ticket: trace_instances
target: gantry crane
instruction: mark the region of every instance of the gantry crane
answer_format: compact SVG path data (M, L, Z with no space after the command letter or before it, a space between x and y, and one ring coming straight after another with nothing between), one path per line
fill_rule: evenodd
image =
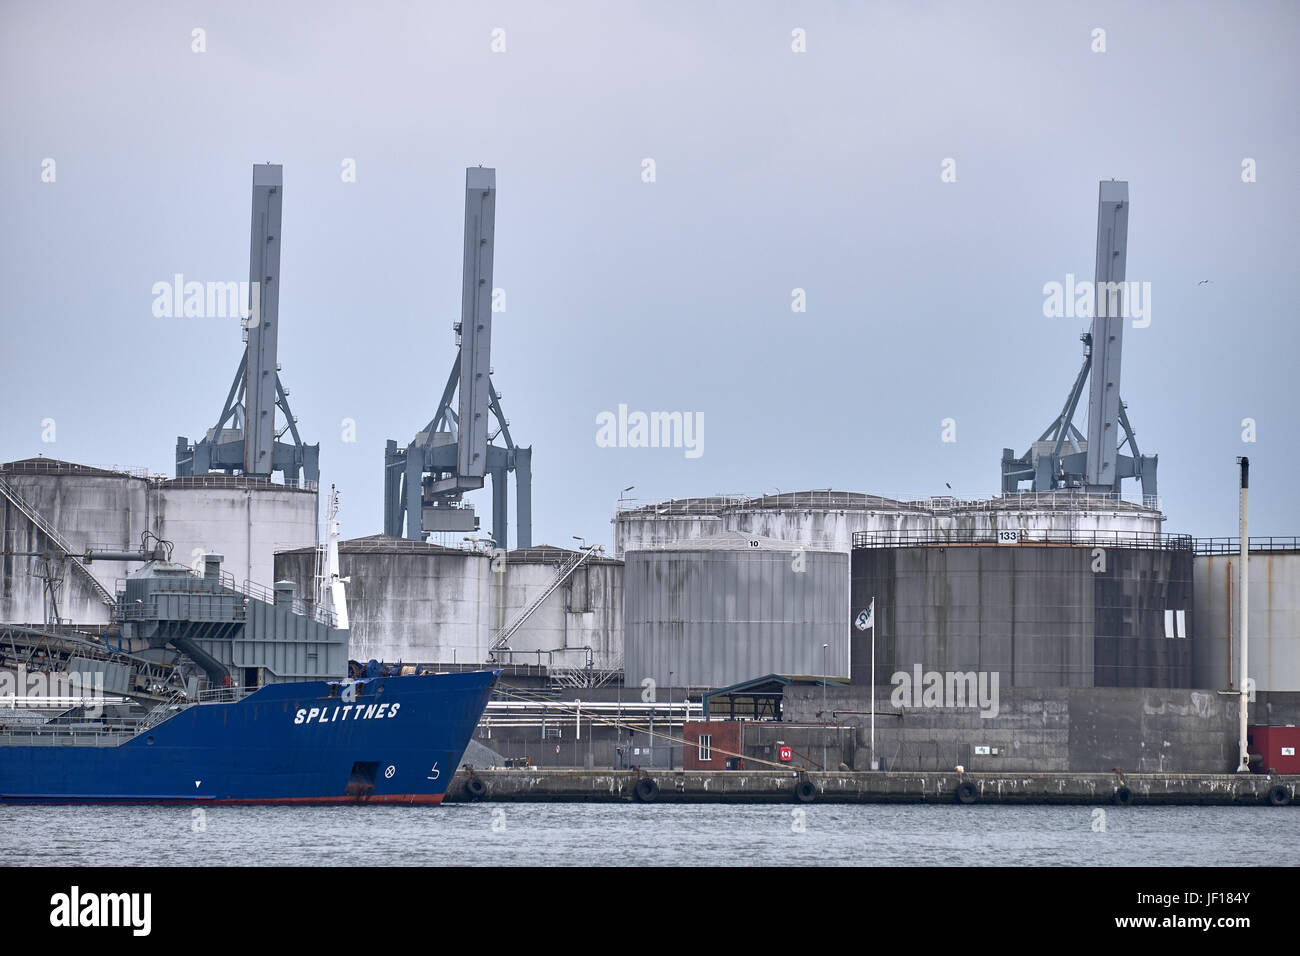
M1124 478L1137 478L1141 482L1144 500L1151 503L1157 494L1157 456L1141 455L1120 394L1123 327L1128 314L1124 302L1129 203L1127 182L1113 180L1100 182L1092 330L1082 335L1085 358L1061 412L1024 455L1017 458L1011 448L1002 449L1002 492L1016 494L1022 481L1030 481L1034 492L1068 489L1119 496ZM1072 423L1085 381L1089 381L1087 438ZM1129 454L1121 453L1126 444Z
M531 547L531 449L515 445L501 406L501 397L492 384L490 361L496 177L494 168L472 167L466 170L462 310L460 321L455 324L458 352L433 419L404 447L389 439L385 452L385 534L421 541L428 532L478 531L479 523L472 508L463 504L464 493L484 487L485 476L491 474L493 495L492 538L497 547L507 548L507 474L515 474L517 513L517 548ZM493 444L499 436L504 444Z
M177 437L176 477L196 476L216 472L269 478L276 472L282 473L286 484L298 485L300 475L313 486L319 482L319 445L304 444L288 402L288 393L281 383L277 361L283 173L280 165L263 164L253 166L249 291L249 314L243 318L245 353L216 424L203 438L192 443L185 437ZM278 406L284 417L284 424L277 432L274 413ZM280 441L287 431L292 441Z

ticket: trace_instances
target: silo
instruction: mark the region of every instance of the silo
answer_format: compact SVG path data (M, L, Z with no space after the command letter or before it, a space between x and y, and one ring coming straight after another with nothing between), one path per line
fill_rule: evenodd
M316 489L290 487L259 479L219 475L174 479L147 477L144 469L121 470L39 458L0 465L0 513L3 523L3 551L45 550L50 547L47 528L70 553L81 554L88 550L138 551L145 531L173 544L173 561L195 567L202 553L220 553L231 576L270 588L273 583L273 551L316 543ZM108 561L66 566L59 616L78 624L108 623L108 608L104 600L139 563ZM11 622L43 621L42 581L33 575L37 562L26 557L0 556L0 619Z
M485 662L495 630L491 599L493 586L490 555L480 550L454 548L380 535L339 542L340 575L350 579L346 589L351 631L349 655L354 659L414 663L459 664ZM275 580L292 580L299 594L314 595L315 548L302 548L275 555Z
M314 546L317 541L317 495L315 487L296 487L273 483L267 479L219 474L210 474L154 481L151 509L154 533L174 544L174 561L196 567L205 552L224 555L223 568L239 582L247 580L270 590L276 580L273 555L279 550Z
M929 499L909 500L852 492L827 490L784 493L745 499L729 507L722 519L727 530L772 537L779 540L848 553L854 533L869 531L911 532L928 531L932 524Z
M1164 518L1158 510L1109 495L1091 495L1068 491L1044 493L1014 493L991 499L944 496L901 498L822 489L751 497L741 495L681 499L619 510L614 517L617 554L728 531L748 533L811 547L850 552L854 533L939 534L1012 527L1063 534L1111 531L1159 533Z
M980 530L981 521L972 529L928 535L861 534L856 539L852 559L854 613L875 601L876 684L888 685L896 673L996 673L1001 687L1191 687L1195 618L1192 602L1192 539L1161 534L1010 529ZM872 631L854 632L854 681L869 682Z
M638 687L647 677L660 686L720 687L769 673L840 676L849 675L849 592L848 555L830 550L793 546L788 542L733 531L650 549L630 551L625 555L625 683Z
M564 580L509 639L507 650L498 657L503 663L540 664L554 669L590 669L608 672L623 667L623 562L603 555L591 555ZM505 557L503 573L492 575L494 587L494 633L511 624L558 579L579 552L545 545L510 551Z
M108 550L134 550L140 547L140 533L150 526L149 482L143 469L128 470L90 466L40 457L0 464L0 551L49 551L52 545L41 527L49 528L69 551L80 554L89 548ZM79 624L107 624L111 610L105 600L128 571L142 565L103 562L76 567L65 564L59 604L60 617ZM38 623L44 620L44 584L39 576L43 563L38 559L10 554L0 557L0 620L15 623Z
M1248 666L1257 691L1300 691L1300 538L1250 538ZM1224 689L1237 686L1239 659L1234 649L1239 620L1239 538L1197 539L1194 563L1195 599L1199 632L1196 665L1198 686Z
M724 529L721 514L729 499L719 497L683 499L636 507L620 507L614 518L615 555L621 557L626 551L660 547L680 540L698 538L714 534Z
M1161 534L1164 516L1158 509L1107 494L1091 494L1075 491L1038 492L1020 492L984 499L931 498L929 507L934 533L940 535L991 534L999 530L1013 529L1034 536L1046 535L1054 540L1067 542L1074 536L1088 537L1095 534L1144 537Z

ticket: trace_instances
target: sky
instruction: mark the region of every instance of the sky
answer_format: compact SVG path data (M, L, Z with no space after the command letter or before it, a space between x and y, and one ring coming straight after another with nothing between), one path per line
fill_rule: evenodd
M1085 319L1044 315L1044 284L1093 277L1099 180L1129 182L1128 280L1150 284L1149 324L1125 328L1122 393L1143 454L1157 454L1166 531L1208 536L1237 533L1237 455L1252 458L1251 533L1300 535L1294 278L1300 215L1300 7L1292 2L1208 3L489 2L481 3L57 3L4 0L0 4L0 307L4 328L0 461L37 455L173 473L176 436L199 437L215 422L243 352L238 318L154 316L155 282L247 280L252 164L284 164L279 363L304 440L321 444L322 482L340 487L346 538L382 531L384 440L407 442L431 419L456 353L451 325L460 315L465 167L497 169L494 287L505 293L493 326L493 375L516 441L533 447L534 543L612 542L611 517L622 489L633 500L830 488L898 496L997 494L1003 446L1022 453L1058 413L1079 367ZM681 412L704 424L698 448L605 447L596 422L623 405L631 412ZM488 529L490 491L472 497Z

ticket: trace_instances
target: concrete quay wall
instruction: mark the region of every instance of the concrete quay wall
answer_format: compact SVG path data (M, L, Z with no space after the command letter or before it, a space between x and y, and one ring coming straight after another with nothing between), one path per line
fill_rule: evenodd
M1296 803L1300 776L1241 774L991 773L800 772L786 771L680 771L668 772L505 769L459 771L446 794L446 801L709 803L957 803L1153 805L1241 805L1273 808L1275 799ZM973 799L959 800L962 785L973 787ZM654 791L652 799L645 799L648 788Z

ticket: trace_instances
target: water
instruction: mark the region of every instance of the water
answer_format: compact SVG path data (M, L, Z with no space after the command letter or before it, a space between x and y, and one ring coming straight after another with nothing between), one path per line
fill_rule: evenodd
M5 865L290 865L295 866L478 865L883 865L1300 865L1300 807L1044 807L928 805L675 805L522 803L479 803L424 807L207 807L200 822L184 807L64 807L0 806Z

